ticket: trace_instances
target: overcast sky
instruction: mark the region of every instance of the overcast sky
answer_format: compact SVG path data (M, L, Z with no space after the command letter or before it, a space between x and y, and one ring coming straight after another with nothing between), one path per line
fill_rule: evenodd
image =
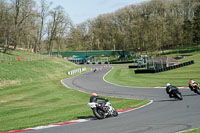
M78 24L87 20L88 19L94 18L101 14L114 12L115 11L128 5L134 4L138 4L142 2L148 1L150 0L46 0L49 2L53 2L52 8L53 7L57 7L55 6L61 5L65 10L66 11L73 22L74 24ZM38 1L40 0L36 0Z

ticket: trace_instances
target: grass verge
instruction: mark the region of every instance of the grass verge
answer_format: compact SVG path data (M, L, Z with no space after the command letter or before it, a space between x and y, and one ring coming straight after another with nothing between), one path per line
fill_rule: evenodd
M65 73L77 68L80 68L80 66L71 63L63 59L61 59L46 57L38 58L38 55L31 54L23 51L14 51L6 55L0 53L4 60L1 60L0 67L0 132L4 131L8 131L18 129L23 129L37 126L66 121L77 119L93 115L92 114L92 111L87 105L90 95L88 94L64 87L60 81L60 80L71 77ZM117 109L123 109L133 107L138 107L148 103L150 101L144 100L137 100L117 98L114 98L106 97L111 100L113 106ZM21 61L16 60L19 57L21 57Z
M182 133L200 133L200 127L199 129L195 129L190 131L186 131Z
M196 55L191 56L180 60L180 62L183 62L193 60L195 61L195 64L172 70L158 73L150 74L136 74L134 73L134 69L122 68L119 66L114 67L114 68L110 73L106 75L105 79L110 82L121 85L129 86L142 87L151 87L162 86L166 86L166 83L170 83L177 86L188 86L189 80L191 78L197 81L198 82L200 82L200 68L199 70L200 64L200 54L196 54Z

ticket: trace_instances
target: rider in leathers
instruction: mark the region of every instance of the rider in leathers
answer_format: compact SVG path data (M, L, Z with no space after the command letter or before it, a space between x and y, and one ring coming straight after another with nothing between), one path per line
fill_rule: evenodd
M177 87L175 86L173 86L169 83L167 83L166 90L167 94L169 94L169 97L172 98L173 96L172 92L171 94L172 90L177 90Z
M90 98L90 104L91 102L95 102L95 103L99 101L97 100L101 100L102 102L102 107L104 107L106 103L107 101L108 103L108 99L97 96L96 92L95 94L94 92ZM109 110L107 108L103 108L101 109L105 111L103 112L107 112Z
M194 90L193 85L193 84L197 84L198 86L198 83L194 80L190 79L189 83L189 87L191 90L192 92Z
M106 103L108 100L104 98L97 96L96 92L95 94L94 92L90 98L90 102L97 102L98 100L102 100Z

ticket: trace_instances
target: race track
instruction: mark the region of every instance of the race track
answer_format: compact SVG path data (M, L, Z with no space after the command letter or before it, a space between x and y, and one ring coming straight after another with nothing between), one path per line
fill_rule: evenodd
M102 69L95 72L91 71L72 78L67 79L63 80L63 83L70 88L76 89L82 91L90 93L97 92L99 95L110 96L138 99L147 99L155 101L151 104L142 108L126 113L121 114L117 117L113 118L109 118L102 120L94 120L77 124L73 124L56 127L38 130L30 131L26 133L94 133L156 133L173 133L185 130L196 128L200 128L200 96L195 94L188 89L182 89L180 90L183 96L183 101L176 101L169 98L164 89L160 88L139 88L127 87L119 86L107 83L103 80L103 76L112 68L108 66L106 67L97 66Z

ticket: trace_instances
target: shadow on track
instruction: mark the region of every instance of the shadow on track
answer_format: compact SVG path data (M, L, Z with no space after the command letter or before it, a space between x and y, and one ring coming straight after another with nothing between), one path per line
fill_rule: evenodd
M179 100L173 99L170 99L166 100L158 100L153 102L163 102L176 101L181 101Z
M182 96L186 97L193 96L198 96L198 94L189 94L185 95Z

